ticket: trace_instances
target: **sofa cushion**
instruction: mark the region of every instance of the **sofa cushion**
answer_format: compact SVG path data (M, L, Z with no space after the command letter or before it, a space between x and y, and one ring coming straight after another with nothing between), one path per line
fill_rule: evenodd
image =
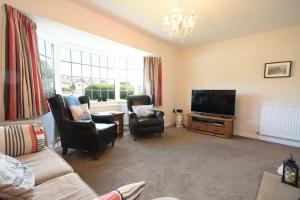
M24 164L30 167L32 170L34 174L35 178L35 184L38 185L51 179L70 173L74 172L73 171L72 167L65 161L55 152L49 148L46 148L46 149L40 152L25 155L17 157L16 158Z
M0 126L0 151L7 155L15 157L44 150L45 146L45 129L43 123L28 123L26 124L13 124L4 126Z
M35 183L34 176L31 169L30 169L26 166L25 166L19 161L11 157L1 153L0 154L0 199L23 199L23 194L27 194L28 197L33 191L34 183Z
M34 188L33 197L31 200L66 200L92 200L97 197L97 194L75 173L71 173L64 175L48 181L39 185Z

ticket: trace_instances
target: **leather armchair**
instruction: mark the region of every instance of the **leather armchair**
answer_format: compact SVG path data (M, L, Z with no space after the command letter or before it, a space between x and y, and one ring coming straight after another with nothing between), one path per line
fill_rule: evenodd
M146 95L129 95L127 98L127 102L129 121L129 126L130 132L134 137L135 141L137 137L137 136L143 134L147 134L158 133L161 138L161 135L164 131L164 122L163 115L164 117L164 112L160 111L154 111L154 114L150 116L144 117L138 117L133 111L132 106L135 105L150 105L152 104L152 100L150 96Z
M63 149L63 155L66 155L69 148L84 150L91 152L98 152L105 148L110 142L113 146L115 140L117 136L117 126L113 120L112 115L92 115L92 120L88 120L74 121L70 109L70 105L78 105L87 103L90 108L90 101L88 96L77 97L69 96L62 97L60 94L48 99L48 100L54 119L58 128L61 140L61 144Z

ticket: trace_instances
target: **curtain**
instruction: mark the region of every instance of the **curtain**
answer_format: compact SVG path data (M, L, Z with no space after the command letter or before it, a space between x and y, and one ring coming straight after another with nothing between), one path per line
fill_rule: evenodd
M37 36L36 31L36 26L31 19L21 13L17 10L10 6L6 5L6 13L5 36L4 42L6 43L4 49L5 53L4 60L5 66L1 68L2 72L1 74L4 74L4 98L0 100L4 102L4 113L3 115L5 120L13 120L30 118L47 113L49 109L46 99L44 95L41 73L41 66L38 54Z
M148 95L152 96L153 100L154 106L162 106L162 65L161 58L159 57L144 57L144 93Z

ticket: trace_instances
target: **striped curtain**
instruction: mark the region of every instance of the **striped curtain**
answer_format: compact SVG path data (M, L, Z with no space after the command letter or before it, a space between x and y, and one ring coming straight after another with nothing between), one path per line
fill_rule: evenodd
M1 113L1 117L5 120L14 120L35 117L47 113L49 109L46 99L44 95L41 73L41 66L38 54L38 48L36 30L36 26L31 19L21 13L17 10L10 6L6 5L6 16L4 36L2 42L6 44L1 46L5 53L2 63L4 63L1 69L1 73L4 77L4 84L2 84L4 93L0 103L4 108L4 113Z
M159 57L144 57L144 93L153 97L153 100L154 106L162 106L162 65L161 58Z

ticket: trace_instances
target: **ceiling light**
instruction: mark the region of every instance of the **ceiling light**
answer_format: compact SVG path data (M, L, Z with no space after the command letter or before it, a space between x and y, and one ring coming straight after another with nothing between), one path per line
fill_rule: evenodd
M170 39L174 38L172 39L180 40L182 43L184 38L192 32L194 27L196 23L197 16L195 14L193 10L191 16L184 16L184 10L182 6L182 4L180 0L178 0L177 4L173 9L170 15L164 17L163 22L163 27L165 32L169 35Z

